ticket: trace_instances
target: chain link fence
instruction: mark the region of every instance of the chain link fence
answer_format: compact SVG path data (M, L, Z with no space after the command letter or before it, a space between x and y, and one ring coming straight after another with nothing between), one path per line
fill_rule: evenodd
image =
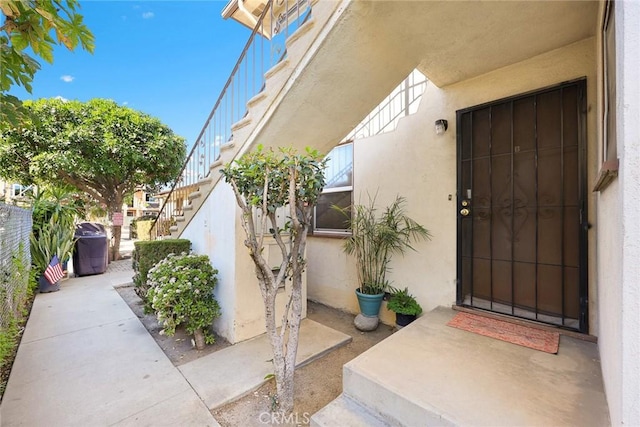
M0 333L5 331L12 322L20 316L19 311L26 297L29 278L31 259L30 254L29 237L32 226L32 214L30 210L0 203Z

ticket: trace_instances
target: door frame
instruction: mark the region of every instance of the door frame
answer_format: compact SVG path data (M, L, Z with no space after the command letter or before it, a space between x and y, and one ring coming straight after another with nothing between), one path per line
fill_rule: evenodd
M588 232L590 225L588 221L587 184L587 83L586 76L577 79L499 99L469 107L456 111L456 202L456 305L481 310L480 308L464 304L462 277L462 217L461 213L463 196L462 191L462 115L469 112L487 107L553 91L570 86L576 86L578 93L577 105L578 135L578 192L580 213L579 228L579 313L579 332L589 333L588 296ZM510 316L532 321L541 322L538 320L506 314ZM576 329L555 324L549 324L556 327L574 330Z

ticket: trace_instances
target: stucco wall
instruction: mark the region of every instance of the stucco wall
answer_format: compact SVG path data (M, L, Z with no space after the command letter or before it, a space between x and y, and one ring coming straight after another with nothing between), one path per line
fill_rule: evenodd
M612 425L640 425L640 365L637 358L640 353L640 312L637 307L640 296L640 224L637 211L640 204L640 112L640 84L638 80L638 70L640 65L640 6L637 2L616 2L616 59L617 63L616 90L617 95L616 116L617 151L620 162L618 179L598 195L598 272L600 307L600 330L599 345L604 382L609 406Z
M208 255L214 268L218 269L218 283L214 293L221 307L221 315L214 323L215 331L232 343L236 341L235 332L236 293L235 289L236 237L234 231L236 219L234 208L220 209L221 206L235 206L235 199L231 188L226 185L217 185L209 196L204 204L180 237L192 241L192 248L195 253Z
M451 305L456 301L456 111L461 109L587 76L588 105L592 106L595 101L595 39L591 38L469 80L441 88L429 84L417 113L401 120L394 132L356 141L354 149L354 201L366 200L368 193L377 195L378 202L381 206L388 203L398 194L407 197L409 214L431 231L433 240L415 245L417 252L394 257L390 278L396 287L408 287L426 311L440 305ZM322 237L312 237L309 246L308 292L311 299L352 312L357 312L357 302L353 294L356 287L356 274L352 260L341 252L341 240ZM589 108L588 116L589 164L589 182L593 182L596 173L595 162L595 109ZM449 130L442 136L435 135L434 122L438 119L448 119ZM590 221L595 224L593 197L589 198ZM595 296L595 279L590 284L590 294ZM383 320L392 319L382 308ZM592 261L595 255L592 244L590 250ZM590 312L594 317L595 297ZM590 236L592 242L596 233L592 229ZM595 272L594 265L590 265L590 273Z
M241 211L237 206L234 194L228 184L220 182L214 189L180 237L192 240L193 251L199 254L206 254L210 257L212 265L219 271L218 276L219 281L215 293L216 298L220 304L222 314L214 323L214 330L233 344L260 335L266 331L264 316L264 305L255 274L254 265L244 244L245 234L240 221ZM274 265L281 259L272 237L265 240L265 255L271 252L270 262ZM276 301L277 324L280 325L286 302L286 295L283 289L278 295ZM303 307L302 316L306 318L306 274L303 274Z
M236 305L236 325L235 338L237 342L252 338L266 331L263 300L256 277L254 264L244 243L246 234L238 220L236 226L236 246L237 250L236 261L236 291L238 299ZM273 238L266 238L263 255L272 267L278 265L281 259L280 251ZM282 288L276 298L276 319L278 327L282 322L282 317L287 300L287 292ZM303 273L302 305L302 318L306 317L307 298L306 283L306 273ZM288 292L291 281L287 280L285 284ZM237 209L236 217L240 218L240 210Z

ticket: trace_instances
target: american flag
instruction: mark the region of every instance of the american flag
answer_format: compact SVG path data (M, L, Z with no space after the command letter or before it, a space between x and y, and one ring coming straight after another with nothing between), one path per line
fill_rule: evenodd
M51 261L45 271L44 270L44 275L48 282L52 285L59 281L59 280L65 276L63 272L57 255L54 255Z

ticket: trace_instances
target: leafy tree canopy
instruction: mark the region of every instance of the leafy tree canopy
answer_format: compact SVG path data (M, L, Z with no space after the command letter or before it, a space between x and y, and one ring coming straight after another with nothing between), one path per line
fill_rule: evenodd
M110 213L120 212L125 196L133 192L136 187L146 185L155 186L167 183L179 173L186 154L184 139L174 134L172 130L157 119L127 107L121 106L110 100L96 99L86 102L51 99L43 99L36 101L26 101L25 106L30 112L34 119L20 126L0 131L0 177L26 184L47 182L69 184L92 197L96 201L105 205ZM120 227L113 230L118 244Z
M94 52L94 37L83 22L83 16L78 13L79 4L77 0L0 0L0 9L2 13L0 24L0 126L16 126L26 119L26 113L19 99L7 93L13 85L23 86L30 94L32 89L31 85L35 74L40 68L39 63L25 51L28 47L33 54L53 64L53 50L56 45L62 45L73 51L79 44L85 51Z

